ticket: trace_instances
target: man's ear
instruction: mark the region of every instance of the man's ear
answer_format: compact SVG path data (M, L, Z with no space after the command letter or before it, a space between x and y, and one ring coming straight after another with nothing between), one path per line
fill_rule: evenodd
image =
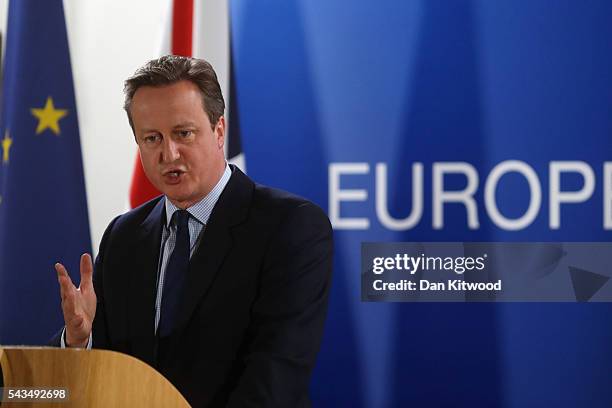
M226 129L225 120L224 116L220 116L218 120L214 130L217 143L219 149L223 149L225 141L225 131Z

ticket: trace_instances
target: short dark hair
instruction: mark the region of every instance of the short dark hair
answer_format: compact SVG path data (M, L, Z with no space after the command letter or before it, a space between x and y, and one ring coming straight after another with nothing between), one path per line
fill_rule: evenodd
M224 112L225 104L216 73L210 63L201 59L172 55L166 55L148 62L124 82L124 91L125 97L124 108L127 114L130 125L134 131L130 109L133 97L137 90L143 86L151 86L155 87L169 85L185 80L190 81L198 87L202 95L203 108L207 114L213 128Z

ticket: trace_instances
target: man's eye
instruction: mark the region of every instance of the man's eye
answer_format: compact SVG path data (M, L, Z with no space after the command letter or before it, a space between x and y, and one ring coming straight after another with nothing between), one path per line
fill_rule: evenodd
M159 135L148 135L143 138L143 139L145 143L149 144L156 143L159 139Z
M190 130L182 130L178 132L179 136L183 137L184 138L191 136L193 132Z

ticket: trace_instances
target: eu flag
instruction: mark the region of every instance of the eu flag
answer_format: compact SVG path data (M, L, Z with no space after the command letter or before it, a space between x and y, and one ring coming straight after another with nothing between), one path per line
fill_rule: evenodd
M44 344L63 325L58 284L53 265L59 260L65 261L73 278L78 282L78 260L81 253L90 251L91 246L77 116L69 52L62 0L20 0L9 2L8 26L6 38L0 146L0 344Z

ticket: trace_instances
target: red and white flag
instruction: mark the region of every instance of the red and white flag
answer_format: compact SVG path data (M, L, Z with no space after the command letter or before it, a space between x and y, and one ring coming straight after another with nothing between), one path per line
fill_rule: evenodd
M160 55L172 54L186 56L192 56L205 59L213 65L217 74L226 103L226 139L225 143L226 155L229 162L237 165L242 171L246 171L244 156L242 150L235 86L232 58L231 36L228 0L174 0L170 0L168 6L166 30ZM129 195L130 207L134 208L161 194L150 182L145 175L139 156L135 163Z

